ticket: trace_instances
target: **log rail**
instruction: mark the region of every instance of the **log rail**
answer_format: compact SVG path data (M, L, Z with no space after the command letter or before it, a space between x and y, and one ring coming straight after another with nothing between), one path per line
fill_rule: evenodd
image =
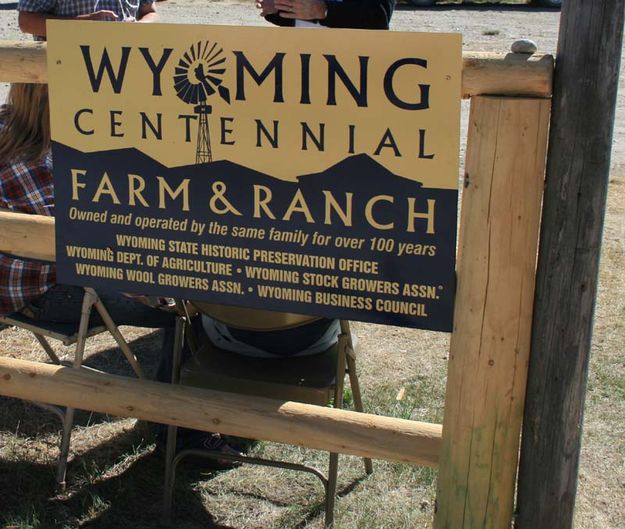
M294 402L247 396L137 379L4 357L0 357L0 395L43 402L115 415L171 424L183 427L272 441L372 458L394 460L433 467L437 465L442 431L441 425L373 415Z
M462 91L464 99L480 95L488 95L537 97L550 98L553 79L554 58L550 55L510 53L506 54L485 52L464 52L463 57L463 68ZM46 44L37 42L11 41L0 41L0 81L10 82L47 83Z

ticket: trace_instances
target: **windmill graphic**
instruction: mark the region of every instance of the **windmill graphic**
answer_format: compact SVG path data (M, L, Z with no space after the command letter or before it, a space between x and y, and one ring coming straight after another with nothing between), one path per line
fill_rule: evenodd
M207 104L207 98L216 93L229 104L230 100L230 94L228 89L222 85L226 59L223 48L218 47L218 43L199 42L190 46L180 59L175 69L174 80L174 87L179 98L186 103L194 105L194 112L198 117L198 123L196 157L196 164L212 162L212 157L208 116L212 113L212 106Z

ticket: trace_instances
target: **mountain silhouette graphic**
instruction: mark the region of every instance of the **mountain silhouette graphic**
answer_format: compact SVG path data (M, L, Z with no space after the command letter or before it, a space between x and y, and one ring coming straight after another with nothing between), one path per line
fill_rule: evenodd
M54 141L56 155L61 159L83 159L87 168L98 168L101 172L115 173L140 172L143 177L153 174L165 177L205 178L219 180L226 180L235 186L252 181L261 185L284 185L290 187L315 188L331 186L336 191L362 190L363 183L367 184L366 194L384 194L392 181L392 186L413 193L422 187L422 183L393 173L381 164L366 154L357 154L344 159L322 171L297 176L295 181L287 181L228 160L223 160L202 164L190 164L168 168L152 157L135 148L116 149L86 153Z
M298 181L300 185L305 184L307 180L314 179L318 182L326 178L337 179L345 184L345 188L353 188L354 185L359 186L366 179L370 185L369 179L380 180L383 184L382 189L388 186L389 179L399 179L405 181L406 185L412 190L422 187L423 183L397 175L366 154L357 154L344 159L334 165L329 167L323 171L299 176Z

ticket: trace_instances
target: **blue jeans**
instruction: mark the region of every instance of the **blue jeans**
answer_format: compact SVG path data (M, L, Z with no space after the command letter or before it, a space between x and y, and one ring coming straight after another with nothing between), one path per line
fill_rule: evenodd
M96 291L113 320L118 325L126 325L142 327L159 328L173 327L176 323L174 314L158 309L147 306L118 292L100 289ZM80 322L84 291L83 287L57 284L33 302L27 307L33 313L33 319L58 323L76 323ZM102 321L97 311L93 309L90 320L91 324L98 324Z

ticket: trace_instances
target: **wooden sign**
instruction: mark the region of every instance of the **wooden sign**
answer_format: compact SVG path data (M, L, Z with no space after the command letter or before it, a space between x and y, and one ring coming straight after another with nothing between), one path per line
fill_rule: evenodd
M461 68L461 39L459 35L333 30L125 24L49 21L48 58L56 204L58 276L61 282L140 293L164 295L242 306L451 331L454 287Z

